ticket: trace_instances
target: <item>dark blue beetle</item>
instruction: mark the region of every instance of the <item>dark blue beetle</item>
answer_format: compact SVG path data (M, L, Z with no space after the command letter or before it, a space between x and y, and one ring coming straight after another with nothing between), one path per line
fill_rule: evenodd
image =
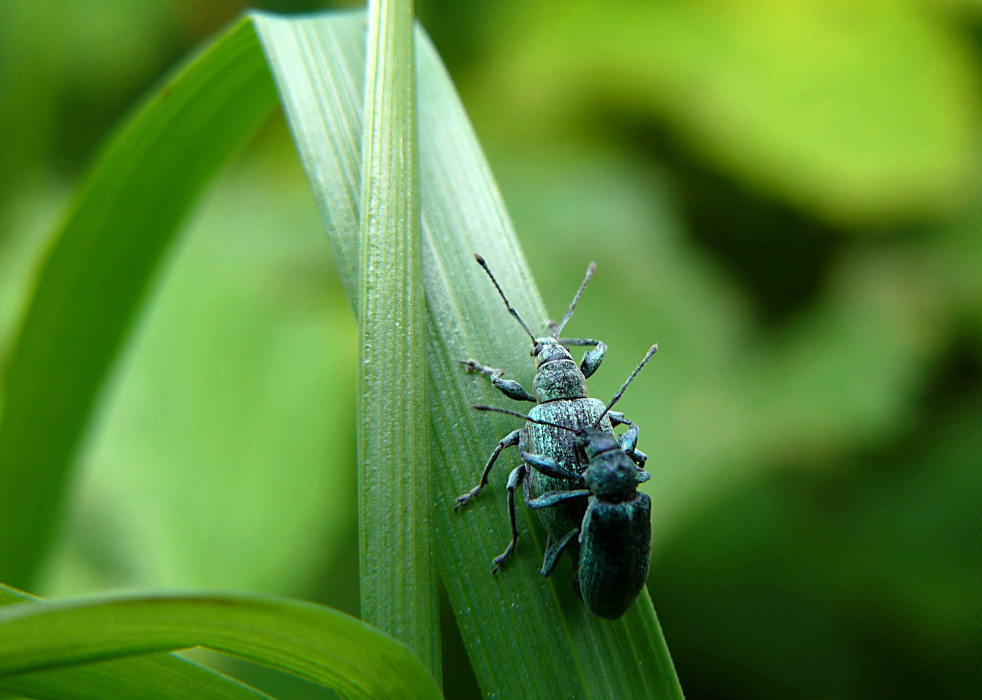
M568 538L577 537L580 547L576 578L580 595L589 609L598 616L614 620L623 615L644 588L648 573L651 534L650 497L637 491L637 485L647 479L647 472L639 472L615 437L595 427L578 430L578 444L589 460L589 465L584 475L568 478L579 483L580 488L566 491L554 491L527 502L532 509L546 509L562 503L586 499L588 504L580 527L570 532ZM522 455L536 470L543 465L538 456Z

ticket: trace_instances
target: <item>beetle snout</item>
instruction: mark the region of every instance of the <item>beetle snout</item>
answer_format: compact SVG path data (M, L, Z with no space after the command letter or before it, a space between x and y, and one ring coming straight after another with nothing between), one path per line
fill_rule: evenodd
M548 362L567 359L572 359L568 351L559 343L553 339L540 338L536 340L531 353L536 359L539 366Z

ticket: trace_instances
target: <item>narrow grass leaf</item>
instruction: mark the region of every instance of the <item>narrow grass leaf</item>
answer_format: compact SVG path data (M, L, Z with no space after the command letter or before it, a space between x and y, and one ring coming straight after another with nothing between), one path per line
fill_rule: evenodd
M427 670L406 647L363 622L323 606L268 596L241 594L186 595L174 594L145 596L109 596L54 602L27 602L0 608L0 678L13 674L147 653L202 646L277 669L341 691L350 698L440 698L441 693Z
M360 221L359 386L358 426L360 578L362 618L411 646L439 678L440 641L436 573L430 548L432 533L429 477L431 445L426 390L425 324L420 237L413 6L412 0L376 0L370 3L362 156Z
M430 414L436 449L432 487L438 563L482 689L488 694L515 697L676 698L682 695L658 622L646 592L622 619L610 623L591 616L576 598L566 563L547 581L537 575L541 549L526 513L518 554L496 578L490 575L490 559L502 550L509 537L503 493L505 463L487 491L463 513L453 514L454 497L473 485L496 440L515 427L512 419L474 415L470 404L500 402L501 395L462 371L458 360L471 356L504 368L529 387L531 376L528 339L507 313L473 258L474 251L484 253L516 306L532 326L544 329L547 318L487 164L447 74L425 35L417 38L423 274L426 298ZM359 221L354 203L359 197L364 19L358 15L286 20L256 14L256 25L271 61L296 142L321 209L347 295L357 305Z
M176 71L126 123L107 146L83 184L43 264L3 374L4 402L0 425L0 513L4 514L0 537L0 580L29 589L48 548L63 501L71 464L90 421L97 398L157 270L186 214L220 167L254 134L275 104L276 97L252 26L242 21L201 54Z
M36 672L10 675L0 678L0 689L42 700L100 700L107 697L138 697L145 700L182 700L188 697L219 700L259 700L270 697L229 677L172 654L158 654L75 667L54 668ZM29 602L40 602L37 598L0 584L0 606Z

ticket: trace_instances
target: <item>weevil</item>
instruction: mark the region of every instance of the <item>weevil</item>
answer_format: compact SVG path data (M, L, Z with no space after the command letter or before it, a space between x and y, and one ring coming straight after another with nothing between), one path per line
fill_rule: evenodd
M616 619L626 612L645 586L649 564L651 534L650 497L637 491L637 486L650 478L648 472L638 469L616 435L600 429L600 418L593 425L575 429L559 424L543 421L510 410L475 405L474 409L502 412L524 418L528 421L572 432L576 437L576 448L588 463L584 473L570 473L550 456L521 452L526 464L533 470L570 483L573 488L550 491L534 498L526 497L526 505L543 513L569 503L585 504L582 521L563 536L550 564L554 566L564 547L576 539L579 550L574 582L582 599L590 611L601 618ZM655 344L603 412L608 412L640 370L658 348ZM509 481L512 523L514 521L514 485Z
M486 376L494 387L512 399L536 403L529 413L530 419L524 427L511 432L498 443L486 464L479 482L474 488L457 498L455 509L464 506L486 486L492 468L504 448L516 446L524 453L547 455L557 463L562 471L552 474L526 469L524 464L512 470L508 478L512 539L505 551L494 559L492 572L496 572L515 547L519 535L515 521L513 493L518 484L524 481L526 498L533 498L549 492L574 489L578 482L567 475L583 473L587 465L583 451L576 449L574 430L596 424L597 429L613 436L613 425L625 425L629 427L620 439L620 444L638 469L643 469L647 456L636 448L639 434L638 427L621 413L609 412L601 401L588 397L586 381L600 366L606 351L605 343L592 339L560 339L560 333L573 314L576 304L597 268L592 262L562 321L558 324L550 323L551 335L537 338L511 304L483 257L475 253L475 258L487 274L510 313L518 322L532 341L531 355L536 359L536 371L533 381L533 396L516 381L503 378L505 371L485 366L472 359L461 360L466 369ZM587 503L577 500L562 503L539 514L547 532L547 542L541 573L548 577L562 551L571 543L562 539L582 521ZM590 347L578 367L566 346Z

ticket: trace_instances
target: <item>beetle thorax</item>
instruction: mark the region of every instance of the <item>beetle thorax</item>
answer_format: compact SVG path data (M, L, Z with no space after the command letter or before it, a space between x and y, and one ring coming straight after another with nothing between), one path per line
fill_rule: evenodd
M585 475L586 484L596 498L602 501L615 503L634 499L637 492L637 469L627 456L621 450L617 449L602 454L591 461Z
M579 441L589 464L585 474L586 484L596 498L606 502L620 502L633 499L636 495L637 475L637 468L622 449L618 440L614 434L595 427L587 427L580 434Z
M553 338L538 338L533 349L536 358L537 368L533 383L533 389L537 400L541 403L558 399L568 399L585 398L587 394L586 380L580 368L574 361L567 349Z

